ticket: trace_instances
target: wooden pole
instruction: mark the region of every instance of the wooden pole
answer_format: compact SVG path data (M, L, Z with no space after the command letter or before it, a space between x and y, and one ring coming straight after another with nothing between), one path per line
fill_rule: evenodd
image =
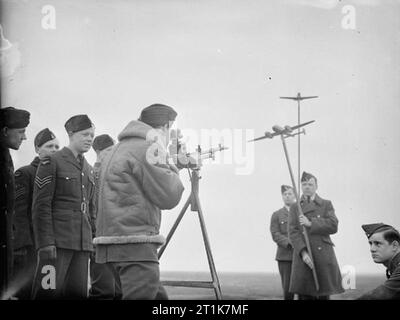
M298 194L296 185L291 166L289 156L287 149L286 142L284 137L281 133L281 138L288 166L291 179L296 199L297 203L298 212L299 216L303 214L302 209L300 203L300 199ZM308 253L314 266L312 270L314 281L317 292L319 291L319 284L315 268L314 260L313 257L307 231L304 225L302 227L303 234L305 241Z

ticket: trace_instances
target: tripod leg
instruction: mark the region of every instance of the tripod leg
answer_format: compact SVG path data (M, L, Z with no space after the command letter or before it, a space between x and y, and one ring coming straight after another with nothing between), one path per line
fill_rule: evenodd
M198 210L198 214L199 218L205 246L209 265L213 282L214 286L214 290L216 295L217 300L221 300L222 299L222 295L219 281L214 262L212 254L209 240L202 211L200 203L198 194L193 194Z
M171 239L183 216L185 213L191 202L192 194L188 197L188 198L185 204L175 222L173 226L167 236L165 244L161 247L158 253L158 259L160 259L163 253Z

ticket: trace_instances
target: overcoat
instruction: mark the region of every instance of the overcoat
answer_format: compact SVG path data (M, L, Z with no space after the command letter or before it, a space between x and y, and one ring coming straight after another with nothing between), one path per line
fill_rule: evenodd
M303 213L312 223L311 227L307 228L311 249L320 289L317 291L314 283L312 271L302 260L301 253L303 250L307 250L302 228L299 222L297 204L293 204L290 209L289 222L289 238L294 248L290 292L303 295L318 296L327 296L343 292L341 274L335 254L334 249L334 244L329 235L334 234L338 231L338 221L331 201L323 199L316 194L315 197L309 204L302 196L300 203Z

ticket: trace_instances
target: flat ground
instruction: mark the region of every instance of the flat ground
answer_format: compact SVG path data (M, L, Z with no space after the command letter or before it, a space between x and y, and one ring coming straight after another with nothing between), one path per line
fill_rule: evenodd
M272 273L238 273L220 272L218 275L220 282L223 299L242 300L278 300L282 299L282 292L279 275ZM384 282L386 276L382 275L358 275L356 278L355 289L348 289L342 294L330 297L336 300L351 300L372 289ZM166 287L170 300L180 299L185 300L204 300L215 299L214 291L210 289L197 288L173 287ZM211 277L209 273L205 272L162 272L161 277L162 280L195 280L210 281Z

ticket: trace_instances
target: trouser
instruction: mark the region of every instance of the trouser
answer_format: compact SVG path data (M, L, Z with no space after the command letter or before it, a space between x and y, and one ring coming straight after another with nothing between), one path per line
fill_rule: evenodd
M36 258L36 253L34 248L31 246L19 250L14 255L14 263L12 283L11 286L15 288L15 296L20 300L28 300L31 298L31 294L34 276L35 276Z
M160 281L159 263L151 261L136 261L134 262L109 262L107 264L111 269L117 282L118 282L122 290L122 300L167 300L168 296Z
M294 298L294 294L289 292L290 280L291 274L292 262L290 261L278 261L278 266L281 279L284 300L293 300Z
M110 300L120 300L122 297L121 287L119 281L117 282L111 269L107 264L102 264L96 263L94 259L90 259L90 267L91 287L89 293L89 299Z
M298 298L298 300L329 300L330 298L329 294L328 296L316 296L304 295L300 295L299 293Z
M88 273L89 251L79 251L57 248L57 256L55 260L50 260L38 255L38 259L32 293L32 299L87 299L88 279Z

